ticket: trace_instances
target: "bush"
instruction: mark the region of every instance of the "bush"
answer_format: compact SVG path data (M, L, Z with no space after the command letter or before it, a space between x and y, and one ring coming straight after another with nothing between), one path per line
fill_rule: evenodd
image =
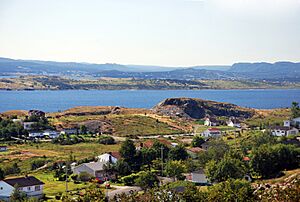
M153 173L149 171L147 172L140 172L139 177L135 179L135 184L139 186L144 189L147 189L152 188L158 185L159 181L156 175Z
M38 159L34 160L31 164L31 170L35 170L43 166L47 163L47 160L43 159Z
M111 145L111 144L115 144L115 141L113 137L109 136L101 136L98 141L100 144Z
M140 176L137 174L130 174L132 175L125 176L121 178L121 181L127 186L131 186L135 184L135 180Z
M83 181L81 182L86 182L91 180L93 177L93 176L86 172L81 172L78 176L78 180Z

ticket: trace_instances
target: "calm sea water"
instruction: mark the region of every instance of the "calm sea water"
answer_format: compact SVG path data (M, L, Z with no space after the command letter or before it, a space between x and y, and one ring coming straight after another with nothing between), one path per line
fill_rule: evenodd
M199 98L236 104L242 106L263 109L280 108L289 107L293 101L300 102L300 89L276 90L270 90L169 90L165 91L155 90L91 90L87 91L83 90L42 91L0 91L0 112L17 109L22 109L26 110L33 109L39 109L48 112L53 112L63 110L77 106L119 106L135 108L150 108L166 98L177 97L184 97Z

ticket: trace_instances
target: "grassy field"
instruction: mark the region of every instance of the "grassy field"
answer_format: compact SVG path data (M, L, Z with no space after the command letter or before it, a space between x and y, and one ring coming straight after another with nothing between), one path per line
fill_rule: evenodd
M31 172L31 162L36 159L42 158L50 162L56 161L67 160L69 159L70 155L74 156L76 160L82 159L90 157L94 157L103 153L113 151L118 151L120 147L120 144L110 145L104 145L93 142L75 144L73 145L63 145L53 144L49 142L43 142L39 143L34 143L10 146L8 147L9 151L0 153L0 157L1 163L0 167L6 165L10 165L17 162L21 169L21 173L26 173Z
M35 172L34 175L36 177L45 183L44 188L44 193L45 193L47 197L55 196L58 192L59 193L65 192L66 188L66 182L64 181L57 181L53 176L54 173L49 171L44 171L46 172ZM72 181L68 182L68 191L72 191L82 189L87 187L91 185L92 184L88 182L84 183L76 184Z
M265 127L273 125L282 125L284 120L286 120L290 119L291 115L291 113L290 109L275 109L273 110L257 110L257 114L251 118L246 121L246 124L250 126L251 127Z
M59 118L54 118L50 119L51 124L81 124L87 121L94 121L97 125L99 121L105 122L109 124L112 131L112 135L123 137L131 137L140 135L143 136L147 135L166 134L176 134L184 132L179 128L181 127L176 127L174 123L170 121L168 122L164 120L160 122L160 117L156 118L152 117L149 115L134 114L130 114L122 115L124 114L117 115L113 114L105 115L82 115L76 116L72 115L68 116L63 116Z
M182 131L167 124L147 116L130 115L126 115L124 116L117 116L111 119L114 129L114 135L126 137L127 136L152 135L154 135L171 134L182 133Z

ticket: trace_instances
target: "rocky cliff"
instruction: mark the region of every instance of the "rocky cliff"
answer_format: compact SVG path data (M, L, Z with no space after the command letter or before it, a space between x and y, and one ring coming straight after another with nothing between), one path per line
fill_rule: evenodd
M253 116L255 112L253 109L243 108L233 104L205 100L193 98L168 98L163 101L154 107L153 110L154 112L169 116L174 116L186 118L199 119L203 118L206 116L221 116L232 117L230 116L245 118L249 118Z

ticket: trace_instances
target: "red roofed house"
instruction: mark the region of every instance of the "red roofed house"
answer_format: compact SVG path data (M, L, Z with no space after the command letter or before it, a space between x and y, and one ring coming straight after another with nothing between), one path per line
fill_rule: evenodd
M219 129L215 128L210 128L206 130L202 133L203 138L204 137L207 138L212 137L216 137L214 138L219 137L221 136L221 131Z
M171 147L172 145L172 143L167 140L163 139L149 139L144 142L139 144L141 145L137 146L137 148L138 150L142 148L149 148L153 147L153 146L155 142L156 141L157 141L165 145L166 146Z

